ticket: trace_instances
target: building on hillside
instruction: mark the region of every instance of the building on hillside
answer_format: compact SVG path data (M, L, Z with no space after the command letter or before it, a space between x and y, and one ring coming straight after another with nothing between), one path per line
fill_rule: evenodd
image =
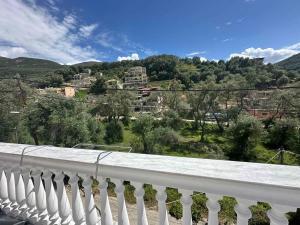
M78 88L89 88L92 84L92 83L96 81L96 77L90 76L90 74L88 73L78 73L80 74L76 74L73 76L72 85Z
M128 70L125 74L124 79L124 83L123 85L124 89L128 88L132 88L143 87L148 83L148 77L146 71L146 69L147 68L138 66L139 67L133 67Z
M137 93L136 98L134 102L134 110L140 112L161 112L163 108L163 98L159 92L154 92L154 91L159 89L156 87L150 87L146 88L139 88Z
M73 87L64 87L66 88L62 88L64 89L62 90L65 97L74 97L76 93L75 90L75 88Z
M246 111L251 115L257 118L258 119L263 119L261 120L268 119L274 117L281 117L283 116L283 112L278 111L272 103L271 99L274 92L273 90L265 90L261 91L253 91L249 93L247 97L244 98L244 103Z
M108 89L123 89L123 85L119 80L115 79L110 79L112 80L108 80L105 82Z
M66 97L69 97L70 98L75 96L76 92L74 87L68 87L58 88L54 88L50 87L52 88L38 89L40 94L54 93L62 95Z

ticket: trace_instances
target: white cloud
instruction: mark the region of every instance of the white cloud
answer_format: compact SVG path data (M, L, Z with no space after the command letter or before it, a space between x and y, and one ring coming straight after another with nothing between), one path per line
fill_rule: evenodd
M34 57L51 59L63 63L71 64L75 62L98 58L97 53L91 48L79 45L80 33L74 31L74 25L78 25L74 16L68 15L61 21L50 13L49 10L36 5L34 0L27 1L17 0L0 0L1 4L0 11L0 47L2 50L2 54L10 55L15 57L24 55Z
M208 60L204 57L200 57L200 61L202 62L206 62Z
M192 52L186 55L190 57L196 56L200 56L198 55L204 54L207 52L205 51L194 51L196 52Z
M102 32L95 38L97 39L96 42L100 44L102 46L106 48L109 48L119 52L123 52L123 49L114 42L116 42L114 36L111 32Z
M222 42L228 42L234 40L231 38L225 38L227 39L223 39Z
M229 21L227 22L226 23L227 27L228 26L232 25L232 23L233 22Z
M139 60L139 55L137 53L133 53L129 56L120 56L116 59L119 61L130 60Z
M26 56L27 54L27 50L21 47L6 47L0 46L0 56L6 57L9 58L15 58L21 55Z
M98 26L98 24L90 24L92 25L88 25L80 27L79 32L80 30L81 35L86 38L90 36L91 36L91 35Z
M264 62L267 63L275 63L287 58L295 54L300 53L300 43L296 43L296 44L282 48L278 49L270 48L253 48L253 47L245 49L243 52L239 53L234 53L230 55L230 58L237 56L247 58L264 58Z

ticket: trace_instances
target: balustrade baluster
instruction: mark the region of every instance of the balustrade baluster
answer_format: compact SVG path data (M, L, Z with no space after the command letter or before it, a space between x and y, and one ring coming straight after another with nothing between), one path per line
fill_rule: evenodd
M55 180L57 188L57 192L58 204L59 215L61 219L61 225L68 225L72 224L72 213L69 200L68 199L64 183L65 174L61 171L56 171L54 180Z
M8 184L8 196L10 203L9 207L9 211L8 214L13 216L16 217L19 213L18 209L18 205L16 201L16 196L15 183L14 174L11 167L6 167L5 170L7 178Z
M257 202L253 201L242 199L235 199L237 200L237 204L234 209L237 215L237 225L248 225L248 222L252 215L251 210L248 208L252 205L255 205L256 203Z
M169 225L168 218L168 213L167 209L166 204L167 195L165 191L166 189L165 187L161 186L154 186L154 187L157 191L156 198L158 202L159 218L159 224L162 225Z
M134 194L136 198L137 206L137 225L148 225L148 221L147 219L145 206L144 202L144 198L143 197L145 192L142 183L133 182L132 184L135 188Z
M58 212L58 201L55 190L53 185L52 178L52 172L51 172L48 170L47 170L43 173L43 177L45 184L45 188L47 203L47 209L49 216L50 225L60 224L60 220Z
M95 225L99 224L100 219L98 216L96 208L92 191L92 180L90 176L88 175L87 174L84 178L83 184L85 195L85 206L86 224L89 225Z
M206 194L208 201L207 200L206 205L208 209L208 225L217 225L219 224L218 213L220 210L220 205L218 201L222 199L222 196L213 194Z
M79 178L76 173L72 173L70 177L70 181L72 192L72 214L75 225L84 225L85 223L85 217L84 210L81 197L79 188L78 184Z
M18 216L19 216L24 219L26 218L25 215L25 213L27 209L25 191L25 187L22 175L21 174L21 168L14 168L13 171L15 180L16 190L16 201L18 204Z
M100 202L101 220L101 225L113 225L113 220L109 202L107 190L108 184L106 180L106 179L101 177L99 180L100 196Z
M192 199L191 195L193 194L193 191L187 190L179 190L179 191L182 195L181 199L180 200L182 204L183 208L183 225L192 225L192 216L191 211Z
M115 187L115 191L117 195L118 205L118 225L128 225L130 224L127 211L126 204L124 196L124 192L125 188L123 184L124 180L112 179L112 182L116 185Z
M267 212L267 214L270 220L270 225L288 225L288 220L286 217L286 213L291 212L295 212L296 210L296 208L288 206L286 206L275 204L269 204L271 205L271 209Z
M8 213L10 209L9 204L10 206L10 202L8 196L8 183L6 175L4 171L4 167L0 167L0 177L0 197L1 201L0 208L2 210L6 213Z
M34 187L36 198L36 205L38 213L39 218L38 219L38 223L42 225L48 225L49 223L49 218L47 210L47 202L46 195L43 183L41 177L41 173L43 173L39 170L34 170L32 174L32 176L34 180Z
M31 222L34 224L38 221L38 214L36 206L36 199L34 189L34 187L30 173L30 169L27 168L22 170L22 174L24 182L25 190L26 201L27 209L24 214L24 218L25 216Z

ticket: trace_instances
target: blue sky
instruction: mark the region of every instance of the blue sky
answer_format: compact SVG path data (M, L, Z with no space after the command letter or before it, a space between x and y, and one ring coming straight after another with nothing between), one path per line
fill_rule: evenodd
M294 0L163 0L90 0L86 1L80 0L0 0L0 55L13 58L20 56L36 57L54 60L64 64L69 64L82 61L95 60L100 61L133 60L157 54L173 54L183 57L198 56L209 60L228 59L233 56L252 57L265 57L265 62L275 62L300 52L300 0Z

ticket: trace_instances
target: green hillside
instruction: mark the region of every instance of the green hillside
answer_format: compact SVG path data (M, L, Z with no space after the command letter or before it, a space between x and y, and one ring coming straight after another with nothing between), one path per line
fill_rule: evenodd
M30 58L21 57L13 59L2 57L0 57L0 77L11 77L18 73L22 76L28 78L36 78L45 76L50 73L63 68L65 67L55 62L49 60Z
M277 62L277 65L284 69L289 70L293 70L300 71L300 53L299 53L279 62L278 64Z

